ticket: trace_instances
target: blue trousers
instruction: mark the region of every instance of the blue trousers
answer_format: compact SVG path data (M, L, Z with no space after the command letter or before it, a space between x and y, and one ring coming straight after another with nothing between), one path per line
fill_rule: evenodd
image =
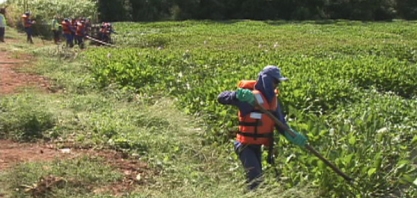
M73 40L75 39L73 38L72 34L70 34L64 33L64 37L66 38L66 42L67 46L72 47L74 46Z
M82 48L84 48L84 36L82 36L77 35L75 36L75 40L76 40L78 45Z
M27 36L27 42L33 43L32 36L33 32L32 27L25 27L25 31Z
M234 146L236 153L238 156L246 172L246 181L248 184L248 190L255 190L261 184L262 180L262 150L261 145L248 145L242 144L239 142L235 141Z
M5 30L5 28L1 27L0 28L0 42L4 42Z

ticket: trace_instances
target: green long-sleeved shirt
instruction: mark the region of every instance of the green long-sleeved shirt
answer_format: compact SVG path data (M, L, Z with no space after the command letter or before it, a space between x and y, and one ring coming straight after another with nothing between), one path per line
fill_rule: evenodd
M7 24L5 16L2 14L0 14L0 27L5 28Z
M52 19L51 26L51 30L57 30L58 28L58 21L56 19Z

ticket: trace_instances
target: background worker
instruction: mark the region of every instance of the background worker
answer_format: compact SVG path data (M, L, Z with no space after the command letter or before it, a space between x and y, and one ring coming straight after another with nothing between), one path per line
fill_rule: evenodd
M75 29L77 25L77 19L74 17L73 16L70 20L72 28L74 29L74 31L71 33L73 38L73 42L76 44L78 44L77 39L75 39L75 33Z
M74 41L73 33L75 36L75 30L70 21L68 18L66 18L61 22L63 34L66 39L66 46L71 48L74 46L73 39Z
M0 8L0 42L5 42L4 38L5 36L5 31L7 23L6 24L5 12L5 8Z
M32 40L33 31L33 27L32 27L36 22L36 21L31 19L31 13L29 12L27 12L22 15L22 22L25 29L25 31L27 35L27 42L33 44L33 38Z
M56 16L52 19L51 24L51 30L53 34L54 43L57 44L60 42L60 33L61 35L60 28L60 23L58 21L58 16Z
M238 119L239 117L239 128L234 145L235 151L246 171L247 182L249 183L248 190L253 190L257 188L262 181L262 146L273 147L273 132L275 128L291 142L299 146L304 147L307 141L305 136L292 129L291 130L297 135L294 137L290 136L287 132L277 127L272 119L259 111L255 104L255 95L259 95L264 101L263 107L274 114L284 125L288 126L283 113L278 101L278 90L276 90L280 83L289 79L282 77L279 67L273 66L267 66L260 72L257 80L247 81L240 81L238 91L223 91L218 97L218 102L225 105L232 105L239 108ZM268 160L272 154L268 152Z
M107 43L111 43L112 42L111 38L111 34L113 33L117 34L114 30L112 24L108 22L103 22L100 28L99 32L99 36L100 40Z
M86 30L85 21L81 19L81 20L77 22L77 25L75 29L76 29L75 34L75 36L77 43L82 50L84 47L84 38L86 35Z

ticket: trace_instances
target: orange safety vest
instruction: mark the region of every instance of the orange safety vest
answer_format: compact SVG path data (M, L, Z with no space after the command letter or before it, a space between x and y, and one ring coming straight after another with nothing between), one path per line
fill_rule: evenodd
M79 36L83 36L84 34L83 35L84 31L85 25L80 22L77 22L76 31L76 35Z
M104 27L103 25L100 31L100 32L104 34L108 34L109 32L109 27L106 25L104 25Z
M24 14L22 16L22 22L24 27L31 27L32 25L32 24L28 16Z
M72 32L70 28L70 24L71 26L70 22L63 21L61 22L62 26L62 30L64 33L65 34L71 34Z
M240 110L238 114L239 120L239 129L236 139L243 144L247 144L266 145L266 146L270 145L275 127L275 123L269 116L262 113L255 107L253 111L247 115L242 116ZM238 87L252 90L253 94L261 96L264 102L262 105L266 110L271 111L276 111L277 105L277 97L274 97L272 102L268 103L266 99L262 93L254 88L256 84L256 80L243 80L239 82ZM274 93L278 94L277 89Z

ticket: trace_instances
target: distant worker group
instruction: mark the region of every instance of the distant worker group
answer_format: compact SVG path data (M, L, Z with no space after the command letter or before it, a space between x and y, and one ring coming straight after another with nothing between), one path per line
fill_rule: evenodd
M89 33L91 27L90 20L83 17L77 19L65 18L61 23L59 29L62 29L62 33L64 37L66 40L66 46L72 48L75 42L75 44L79 45L80 48L84 48L84 38L88 35L88 31ZM55 37L54 39L55 43L59 43L59 37Z
M89 18L81 17L77 19L66 18L60 23L62 24L57 24L58 17L54 17L51 27L54 35L54 41L57 45L60 41L60 31L66 40L66 46L72 48L74 44L79 46L80 48L84 48L84 38L90 38L89 36L93 27ZM99 31L96 38L102 42L108 43L111 42L111 34L116 33L113 29L111 23L103 22L100 27Z
M92 28L91 20L85 17L71 18L65 18L61 21L57 15L52 20L50 24L51 30L53 35L53 39L55 44L59 44L61 41L61 36L65 39L67 47L71 48L77 45L81 48L84 48L84 43L85 38L89 38ZM107 22L103 22L100 27L99 31L95 37L98 37L97 40L107 43L111 42L111 34L116 33L113 29L112 24ZM22 23L25 29L27 36L27 42L33 44L33 38L32 40L33 32L33 25L37 22L31 18L31 12L27 12L22 15Z

